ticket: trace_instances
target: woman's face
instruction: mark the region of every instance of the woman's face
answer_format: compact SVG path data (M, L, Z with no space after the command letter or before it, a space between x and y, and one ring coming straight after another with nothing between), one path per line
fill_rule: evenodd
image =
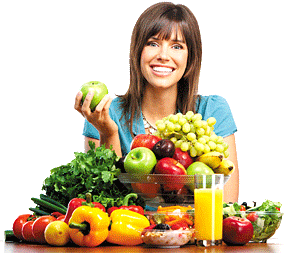
M175 29L171 36L169 40L164 40L160 39L158 35L151 37L147 42L142 51L140 65L141 63L141 70L143 75L149 84L155 87L160 88L169 88L176 85L183 75L187 66L188 50L183 37L180 32L176 35Z

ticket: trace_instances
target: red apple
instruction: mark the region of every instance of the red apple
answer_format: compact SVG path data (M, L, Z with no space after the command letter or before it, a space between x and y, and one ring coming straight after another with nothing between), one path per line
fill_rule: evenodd
M244 245L250 241L252 239L253 235L253 224L248 220L249 219L232 216L229 217L224 219L223 222L223 241L228 245Z
M190 155L189 152L185 151L182 151L181 148L176 148L174 154L172 158L173 158L182 164L185 168L186 169L193 163L193 159Z
M157 142L161 140L161 138L157 136L149 134L140 134L136 136L132 140L130 148L131 150L137 147L145 147L150 149L151 150L152 150L154 146Z
M167 174L176 176L172 178L169 176L163 178L166 180L166 184L163 185L163 190L166 191L171 191L178 190L184 187L185 183L181 183L181 179L176 175L187 175L186 170L184 166L176 160L172 158L168 157L165 157L158 161L155 167L155 174Z

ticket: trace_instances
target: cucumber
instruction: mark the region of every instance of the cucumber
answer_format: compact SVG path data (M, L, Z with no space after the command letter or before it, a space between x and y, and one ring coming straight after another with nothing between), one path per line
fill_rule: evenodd
M5 242L18 242L21 240L19 239L14 235L13 230L5 230L4 233Z
M67 212L67 207L56 201L52 199L48 196L43 194L40 194L40 199L41 199L57 206L58 206L64 210L66 210Z
M41 207L41 206L46 208L50 210L52 211L50 212L59 212L63 214L64 215L65 215L67 210L60 207L56 205L49 203L49 202L42 199L35 198L31 198L31 199L33 202Z
M44 215L50 215L50 213L44 211L36 208L29 208L30 211L32 211L37 215L43 216Z

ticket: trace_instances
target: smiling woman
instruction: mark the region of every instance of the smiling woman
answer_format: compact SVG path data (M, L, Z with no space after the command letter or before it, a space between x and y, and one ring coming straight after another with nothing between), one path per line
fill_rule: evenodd
M198 96L198 86L202 55L202 46L200 32L197 21L190 9L183 5L176 5L172 3L162 2L151 6L142 13L136 23L132 33L130 49L130 84L127 93L112 100L106 95L92 114L89 106L92 96L87 96L82 106L80 93L76 98L75 107L86 119L83 133L85 137L86 151L90 139L98 145L104 144L108 147L112 146L119 156L126 155L130 150L131 142L136 135L147 133L151 133L151 129L155 128L156 121L178 112L185 114L189 111L201 114L204 120L213 117L217 120L214 132L229 141L229 151L235 166L235 171L229 187L226 192L226 201L237 201L239 184L237 160L234 135L237 130L229 107L225 99L219 96Z
M182 37L181 33L177 35L175 31L173 31L170 39L164 40L165 39L160 39L161 35L151 37L147 43L144 47L141 55L141 59L140 64L142 73L145 79L148 84L146 88L146 93L149 87L160 88L174 88L177 93L177 86L178 82L182 77L186 69L187 64L188 50L186 45L182 39L180 43L176 38Z

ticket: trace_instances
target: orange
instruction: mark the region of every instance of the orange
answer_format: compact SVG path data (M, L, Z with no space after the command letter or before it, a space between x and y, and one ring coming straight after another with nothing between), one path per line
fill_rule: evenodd
M70 238L68 230L69 232L69 226L63 221L58 220L50 223L46 226L44 233L45 239L48 244L55 246L63 246L65 245L69 242Z

